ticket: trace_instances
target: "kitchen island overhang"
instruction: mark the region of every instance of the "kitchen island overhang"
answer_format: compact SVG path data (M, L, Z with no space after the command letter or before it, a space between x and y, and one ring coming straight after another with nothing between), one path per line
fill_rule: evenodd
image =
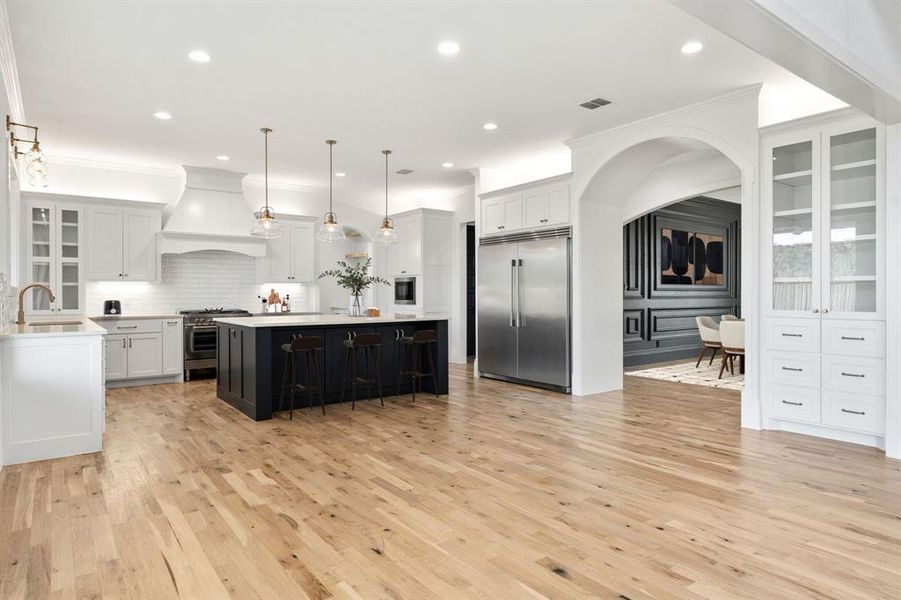
M412 380L406 375L398 388L401 343L398 338L403 335L411 336L417 331L430 329L437 331L438 341L433 349L436 373L434 379L438 394L446 394L448 387L448 329L446 316L430 315L418 317L352 317L337 315L301 315L290 317L278 316L242 317L215 319L217 330L217 396L254 420L268 420L279 407L282 379L286 356L281 347L297 335L320 337L324 343L319 358L324 390L323 395L326 405L340 402L347 348L343 342L358 333L380 333L382 340L379 357L382 392L385 397L411 394ZM306 394L296 393L295 408L308 406ZM427 378L423 391L427 393L433 392L431 380ZM367 398L365 390L356 390L358 400ZM344 400L350 401L350 388L348 384ZM408 352L404 361L406 370L410 368ZM423 371L431 371L427 361L423 361ZM378 399L378 392L373 388L370 396ZM318 396L313 403L318 405Z

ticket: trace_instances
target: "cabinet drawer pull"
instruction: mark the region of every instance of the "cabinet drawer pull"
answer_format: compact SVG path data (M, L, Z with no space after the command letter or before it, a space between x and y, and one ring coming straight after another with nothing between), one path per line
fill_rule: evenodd
M803 334L789 333L782 333L781 335L784 337L794 337L799 338L803 337Z
M784 400L780 401L784 404L794 406L803 406L803 402L796 402Z
M843 408L840 410L844 413L858 415L862 416L866 414L865 411L857 411Z
M548 219L541 219L540 222L543 223L544 223L548 222Z
M782 370L796 372L801 372L804 370L801 368L794 368L790 367L782 366Z
M846 377L863 378L865 377L865 374L841 372L841 375Z
M497 229L504 229L504 226L497 226Z
M179 323L176 319L176 321L167 321L167 324L170 325L177 325Z
M137 325L129 326L125 326L117 325L117 329L137 329L138 327Z
M843 336L841 336L842 341L843 340L858 341L865 341L864 337Z

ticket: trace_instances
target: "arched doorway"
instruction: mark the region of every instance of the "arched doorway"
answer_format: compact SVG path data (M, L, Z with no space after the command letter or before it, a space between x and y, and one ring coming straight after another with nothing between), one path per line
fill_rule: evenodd
M742 237L741 268L742 275L741 296L744 316L748 319L746 347L748 352L746 383L742 396L742 426L760 428L760 407L757 399L758 357L757 346L758 303L754 283L758 264L753 251L756 233L756 204L755 162L735 149L729 142L705 130L683 127L650 129L641 136L623 136L621 143L606 146L594 155L582 185L576 188L573 261L573 392L582 395L623 388L622 225L632 219L683 198L736 184L741 188L742 220L749 232ZM597 268L599 259L612 267L606 270ZM694 159L695 164L680 170L680 160L687 166Z

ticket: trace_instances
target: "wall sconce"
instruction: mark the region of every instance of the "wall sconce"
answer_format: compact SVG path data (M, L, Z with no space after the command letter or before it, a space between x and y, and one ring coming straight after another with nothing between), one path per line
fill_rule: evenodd
M25 155L25 168L29 178L29 184L34 187L47 187L47 160L41 150L37 136L38 128L34 126L13 122L8 114L6 120L6 128L9 133L10 142L15 158ZM15 127L31 130L33 139L16 138ZM30 150L24 152L19 149L18 143L31 144Z

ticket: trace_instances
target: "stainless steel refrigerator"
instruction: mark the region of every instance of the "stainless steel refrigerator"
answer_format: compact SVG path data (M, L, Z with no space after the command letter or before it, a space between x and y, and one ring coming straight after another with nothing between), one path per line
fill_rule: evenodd
M569 392L571 387L570 331L571 311L571 244L569 228L538 234L524 234L482 239L478 251L477 274L477 368L482 376Z

